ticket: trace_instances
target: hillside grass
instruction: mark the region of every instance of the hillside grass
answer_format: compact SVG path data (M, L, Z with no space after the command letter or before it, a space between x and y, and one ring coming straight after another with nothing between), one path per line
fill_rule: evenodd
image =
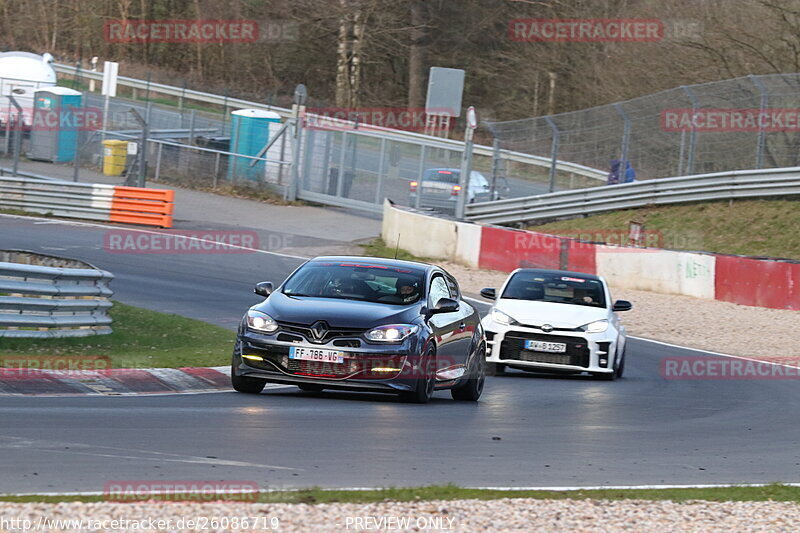
M651 237L654 247L682 250L706 251L730 254L796 259L800 259L800 200L743 200L731 202L714 202L683 205L651 207L620 211L538 225L528 226L533 231L596 240L609 232L613 236L627 235L630 222L635 220L644 224L646 232L654 232Z

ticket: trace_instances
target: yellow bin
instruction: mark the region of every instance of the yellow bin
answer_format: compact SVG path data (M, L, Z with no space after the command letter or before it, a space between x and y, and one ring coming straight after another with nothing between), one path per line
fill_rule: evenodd
M104 147L103 168L103 174L110 176L119 176L124 172L127 155L127 148L128 142L121 140L106 140L102 142Z

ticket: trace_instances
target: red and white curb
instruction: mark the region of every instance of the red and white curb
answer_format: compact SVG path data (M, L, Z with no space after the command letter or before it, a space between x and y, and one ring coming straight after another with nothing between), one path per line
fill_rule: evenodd
M16 369L0 368L0 396L118 396L172 394L192 394L231 391L230 366L215 367L126 369L63 371L31 369ZM267 384L267 388L281 388L285 385Z

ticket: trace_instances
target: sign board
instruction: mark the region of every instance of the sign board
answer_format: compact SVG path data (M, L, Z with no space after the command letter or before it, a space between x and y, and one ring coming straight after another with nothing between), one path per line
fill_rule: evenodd
M127 154L132 155L136 155L138 152L138 144L135 142L128 142L127 147Z
M465 70L439 67L431 67L430 71L426 103L426 114L433 115L456 117L460 117L465 74Z
M102 94L112 97L116 97L119 63L107 61L104 64L102 90Z

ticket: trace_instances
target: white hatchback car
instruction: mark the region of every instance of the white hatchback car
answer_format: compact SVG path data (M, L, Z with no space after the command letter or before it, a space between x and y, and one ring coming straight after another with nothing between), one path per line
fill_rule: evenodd
M569 373L587 372L598 378L612 380L623 375L625 360L626 332L615 312L631 310L633 304L624 300L612 301L607 284L602 277L574 272L538 269L518 269L511 273L498 294L495 288L482 289L481 295L496 302L482 322L488 339L487 363L494 374L500 374L508 367L534 371Z

